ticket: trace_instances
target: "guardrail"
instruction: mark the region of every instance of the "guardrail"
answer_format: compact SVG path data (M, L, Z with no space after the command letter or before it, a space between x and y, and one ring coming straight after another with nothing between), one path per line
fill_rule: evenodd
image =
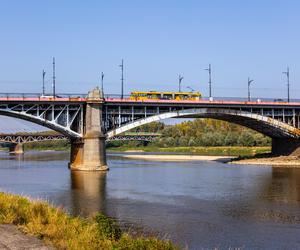
M59 93L54 96L52 94L48 94L42 95L42 93L0 93L0 100L16 100L20 101L33 100L37 101L41 100L58 101L85 101L87 94L73 93L72 94L68 93ZM199 101L211 101L209 102L218 101L222 101L226 102L229 101L244 102L248 102L248 98L240 97L215 97L211 98L203 96ZM289 103L285 99L277 98L253 97L250 102L268 102L285 103ZM109 101L111 100L134 101L134 100L130 98L130 95L124 95L122 100L121 95L117 94L105 94L103 98ZM150 98L143 101L177 101L172 99L152 99ZM300 102L300 99L290 99L290 103L296 102ZM191 101L189 100L177 100L180 101Z
M10 100L23 101L29 100L34 101L80 101L84 101L87 95L85 94L66 94L64 93L55 95L55 96L48 94L43 95L40 93L0 93L0 100L5 101L5 100L10 101Z

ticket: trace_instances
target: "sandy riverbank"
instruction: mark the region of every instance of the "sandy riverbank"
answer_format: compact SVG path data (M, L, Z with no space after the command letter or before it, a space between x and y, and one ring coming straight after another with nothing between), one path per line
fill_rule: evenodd
M153 161L216 161L225 163L245 165L259 165L266 166L283 167L300 168L300 157L292 156L267 157L262 157L237 160L235 156L215 156L193 155L185 155L163 154L130 154L134 152L126 152L129 154L123 153L117 155L125 158L136 159L146 160ZM138 151L134 153L139 153Z
M120 154L119 156L126 158L137 159L149 160L154 161L203 161L212 161L227 162L231 161L234 157L228 156L212 156L192 155L169 155L165 154L161 155L157 154Z
M270 166L279 167L283 167L281 166L295 168L300 168L300 157L294 156L280 156L278 157L272 157L258 158L246 159L238 160L234 160L229 163L234 164L253 165L261 165L266 166L266 165Z

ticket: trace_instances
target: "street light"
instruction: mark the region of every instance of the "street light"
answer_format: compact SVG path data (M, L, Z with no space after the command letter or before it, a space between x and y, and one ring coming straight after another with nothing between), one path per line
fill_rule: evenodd
M56 82L55 69L55 57L53 57L53 81L52 85L53 91L53 96L55 99L56 91L56 84L55 80Z
M43 78L42 85L43 83L42 90L42 96L45 96L45 77L46 73L43 69L42 76L42 80Z
M204 70L208 71L209 75L209 98L211 101L212 97L212 89L210 88L212 88L211 84L212 86L211 73L212 73L211 68L211 64L208 65L210 66L206 69Z
M287 71L282 73L285 74L287 77L287 101L290 102L290 72L289 67L287 67Z
M179 74L178 82L179 86L179 92L181 92L181 83L184 78L184 77Z
M103 98L104 96L104 87L103 82L104 78L104 74L105 73L101 72L101 88Z
M121 99L123 99L124 95L124 76L123 78L124 74L124 61L122 58L121 65L118 66L121 68Z
M248 79L248 101L251 101L250 88L251 83L255 80L250 80L249 76Z

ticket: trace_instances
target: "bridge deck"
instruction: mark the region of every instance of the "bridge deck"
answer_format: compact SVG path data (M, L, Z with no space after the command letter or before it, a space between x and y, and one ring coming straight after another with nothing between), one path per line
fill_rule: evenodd
M247 105L270 106L300 106L300 102L285 102L263 101L240 101L218 100L212 100L214 101L206 100L156 100L152 99L142 100L134 100L127 98L128 99L112 98L108 98L104 100L107 103L117 104L121 103L126 104L161 104L165 105L172 104L180 105L181 104L185 105L186 104L199 105L203 104L210 105L239 105L243 106Z
M226 100L214 100L212 101L204 99L198 100L161 100L153 99L139 100L135 100L128 98L120 99L122 98L106 98L104 103L111 104L139 104L148 105L146 104L152 105L154 104L169 105L217 105L254 106L264 106L293 107L295 106L300 107L300 102L281 102L267 101L263 100L263 101L258 100L254 101ZM85 103L87 98L81 97L55 97L57 98L49 97L43 97L39 96L35 97L19 96L21 97L5 96L0 96L0 102L4 103L11 102L18 102L16 103L25 102L43 102L50 103L48 102L55 103Z

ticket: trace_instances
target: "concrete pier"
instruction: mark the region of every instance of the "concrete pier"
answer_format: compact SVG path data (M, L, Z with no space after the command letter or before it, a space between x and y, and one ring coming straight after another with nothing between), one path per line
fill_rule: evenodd
M289 138L291 139L285 138L273 138L272 141L272 154L276 155L291 156L300 156L300 140Z
M19 144L11 144L9 147L9 154L24 154L24 147L22 143L17 143Z
M87 103L85 113L85 130L83 139L79 141L75 140L71 142L71 154L70 167L72 170L95 171L100 170L104 171L109 169L108 168L106 161L105 136L104 136L102 128L102 115L103 97L101 91L97 88L89 92L87 99Z

